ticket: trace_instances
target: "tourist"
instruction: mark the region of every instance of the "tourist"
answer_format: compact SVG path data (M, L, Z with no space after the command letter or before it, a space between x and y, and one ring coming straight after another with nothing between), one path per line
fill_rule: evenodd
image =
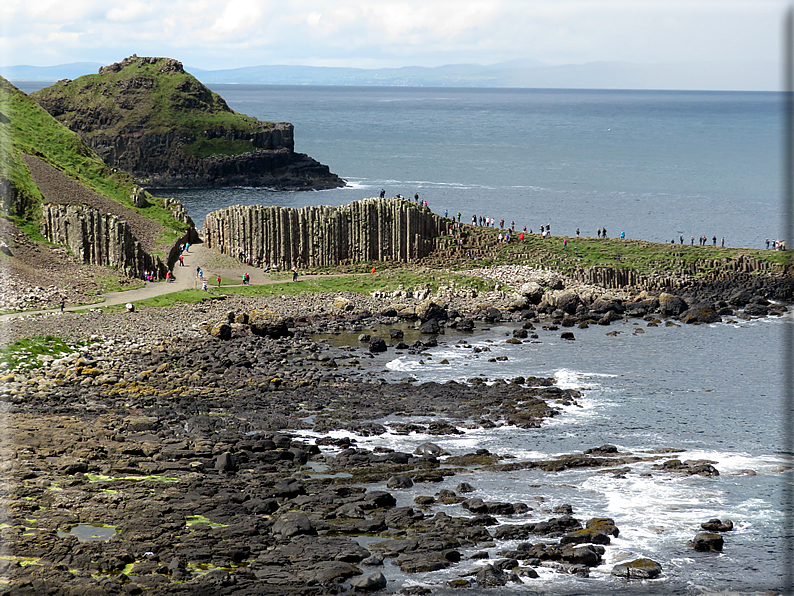
M513 221L511 221L511 231L515 232L515 222Z
M65 299L62 299L60 303L60 312L62 313L64 312L65 304Z
M605 227L603 227L602 230L602 236L603 238L607 238L607 231Z
M721 239L721 246L723 247L725 246L725 242L724 235Z
M576 234L577 239L580 235L580 230L577 226L576 233Z
M695 245L694 244L694 236L691 236L691 246Z
M625 239L625 231L621 231L620 235L620 239L622 240ZM683 235L682 237L682 242L683 240Z
M713 246L716 246L716 242L717 240L716 236L713 236Z
M524 241L524 232L521 232L519 238L520 238L520 242L523 243Z
M297 268L294 266L293 265L292 272L292 280L293 282L297 281L298 274L297 272Z
M179 258L180 266L184 266L184 257L181 253L179 256Z
M457 221L460 222L461 218L461 213L459 212L457 212Z
M770 243L769 239L767 237L765 241L766 247L768 249L769 249Z
M208 285L206 280L203 280L202 283L202 289L203 291L207 291L208 289Z
M217 275L217 279L218 287L222 286L221 285L221 276L219 275Z
M683 245L684 239L683 234L681 234L680 237L680 244Z
M190 244L188 243L186 243L185 246L185 252L189 252L189 248Z
M599 227L597 231L597 237L600 238L601 238L601 228Z
M382 199L385 198L385 189L381 189L379 197Z
M419 199L419 195L418 192L417 192L414 197L415 203L418 203Z

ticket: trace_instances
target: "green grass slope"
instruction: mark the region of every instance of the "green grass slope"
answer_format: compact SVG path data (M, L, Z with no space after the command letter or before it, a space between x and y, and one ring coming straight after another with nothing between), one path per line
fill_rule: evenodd
M0 177L0 186L3 190L3 202L0 216L9 218L32 237L37 237L43 199L20 155L25 154L36 156L86 187L176 231L183 231L188 227L174 218L161 199L151 198L147 207L137 208L131 199L135 185L132 177L124 172L108 167L86 146L81 137L58 122L32 99L0 76Z
M113 137L142 132L149 134L195 135L199 139L184 148L186 153L199 157L215 154L236 155L255 150L250 140L224 138L230 130L247 135L269 130L274 125L233 111L219 95L213 92L184 70L178 61L165 58L140 58L133 56L113 65L100 69L100 74L83 76L73 81L65 80L30 95L61 123L89 138L95 134ZM223 132L223 136L213 137L213 131Z

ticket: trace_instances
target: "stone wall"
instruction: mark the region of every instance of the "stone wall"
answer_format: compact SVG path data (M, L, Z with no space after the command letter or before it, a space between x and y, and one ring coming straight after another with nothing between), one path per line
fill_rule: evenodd
M167 268L158 256L147 253L133 234L127 222L111 214L102 213L97 209L77 204L45 204L43 208L41 230L42 235L51 242L68 246L72 253L83 262L116 268L131 277L142 277L144 271L155 271L160 277L164 276Z
M437 238L447 233L449 221L405 199L372 199L353 202L342 207L312 206L299 209L269 206L233 206L208 214L204 226L204 241L207 246L228 255L248 260L255 266L276 265L281 268L304 268L330 266L359 262L384 261L411 262L426 256L437 248Z

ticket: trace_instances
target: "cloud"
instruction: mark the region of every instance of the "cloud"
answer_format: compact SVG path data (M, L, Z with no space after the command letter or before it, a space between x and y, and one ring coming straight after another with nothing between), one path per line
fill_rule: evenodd
M598 61L623 61L639 63L718 61L726 65L739 60L778 60L782 15L788 4L783 0L542 0L129 0L114 0L6 0L0 3L0 60L8 65L25 63L43 65L80 61L113 62L131 54L175 57L188 65L207 69L272 64L297 64L363 67L434 66L463 62L487 64L518 59L534 59L550 64L579 64Z

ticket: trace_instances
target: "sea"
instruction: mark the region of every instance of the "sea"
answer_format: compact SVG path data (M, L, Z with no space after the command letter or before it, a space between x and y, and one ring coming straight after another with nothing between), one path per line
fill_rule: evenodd
M540 332L536 343L507 344L513 327L498 323L463 337L450 330L421 355L390 351L366 361L370 375L396 382L466 382L475 376L496 383L519 376L553 377L561 387L581 390L582 397L537 429L464 429L464 435L436 437L419 434L355 437L359 445L409 451L429 440L458 456L483 448L522 460L543 459L609 444L624 452L649 455L664 449L681 449L680 460L710 460L720 473L717 477L681 476L653 469L653 462L633 464L622 475L581 469L549 474L532 470L504 473L475 472L395 492L401 505L414 506L413 498L469 481L483 500L527 503L534 517L499 517L507 525L550 518L555 505L571 504L576 518L611 517L621 531L605 551L604 562L584 578L539 567L540 578L487 590L495 596L519 594L767 594L791 588L792 535L783 487L791 478L792 453L786 451L791 409L784 373L792 367L785 350L794 320L790 315L749 320L728 317L718 324L650 327L639 319L575 330L575 341L561 341L558 332ZM479 215L536 231L550 223L553 236L595 236L598 228L606 228L609 235L663 242L708 238L732 247L764 248L767 240L784 239L782 183L782 94L771 92L568 90L212 85L232 109L264 120L293 122L296 151L312 156L348 182L345 188L313 192L288 192L257 188L183 189L156 193L181 199L199 228L208 212L238 203L289 206L340 205L379 194L421 197L435 213L460 216L464 223ZM444 572L408 575L387 562L383 570L391 588L427 584L435 594L457 593L445 584L484 563L466 558ZM721 553L699 553L686 545L712 517L734 521ZM660 579L629 582L609 575L614 564L646 556L663 565ZM470 515L456 504L432 508L453 515ZM511 543L486 548L492 560Z

